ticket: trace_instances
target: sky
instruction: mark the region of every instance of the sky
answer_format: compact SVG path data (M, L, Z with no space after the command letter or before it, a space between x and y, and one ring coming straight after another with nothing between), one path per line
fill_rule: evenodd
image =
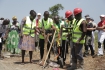
M94 19L97 24L100 20L99 16L102 14L105 14L105 0L0 0L0 17L9 18L12 22L12 18L13 16L17 16L19 23L25 16L29 16L29 14L30 10L34 10L38 13L41 13L43 18L43 14L45 10L46 12L49 8L50 7L51 7L56 4L58 4L58 3L63 5L64 9L59 11L59 15L63 17L65 17L65 13L68 9L69 10L73 11L75 7L76 8L81 8L83 10L82 15L83 19L85 15L89 14L90 16L90 17L94 18Z

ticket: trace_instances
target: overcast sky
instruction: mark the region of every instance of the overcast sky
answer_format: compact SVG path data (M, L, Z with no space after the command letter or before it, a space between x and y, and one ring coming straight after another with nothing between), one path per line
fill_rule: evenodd
M99 16L102 14L105 14L105 0L0 0L0 17L2 17L12 19L13 16L17 16L19 22L20 21L21 21L22 18L29 15L29 11L32 9L34 9L37 13L41 13L43 18L43 12L49 9L49 7L53 6L54 5L59 3L63 5L64 6L64 10L61 10L59 13L59 15L64 17L65 16L65 12L66 10L70 10L73 11L73 9L78 7L81 8L82 8L83 12L83 17L87 14L89 14L93 19L94 17L94 19L97 24L100 20Z

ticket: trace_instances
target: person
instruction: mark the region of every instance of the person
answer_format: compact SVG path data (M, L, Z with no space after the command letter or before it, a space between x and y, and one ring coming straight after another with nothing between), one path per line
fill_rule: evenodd
M65 50L68 55L68 51L69 47L68 48L69 43L69 39L67 38L66 42L65 46L66 44L66 49ZM64 25L66 28L68 23L65 18L62 17L61 20L63 24L64 22Z
M15 16L14 15L12 19L13 21L9 26L9 31L7 41L7 45L6 45L8 49L8 51L12 53L12 54L16 54L14 53L19 54L20 53L20 49L18 48L19 38L20 26L18 20L17 22L17 17Z
M95 38L95 30L93 30L92 33L92 45L95 52L95 42L94 44ZM94 28L98 27L97 26L97 24L95 23L93 18L90 18L91 22L92 23Z
M70 48L74 47L73 46L72 38L73 28L72 28L75 22L75 18L73 17L73 13L69 10L65 12L65 18L67 18L68 22L68 27L71 27L71 29L69 29L69 33L70 33L68 36L70 44ZM70 60L70 65L72 65L72 55L70 55L71 59Z
M37 30L39 31L38 27L37 29L35 32L35 45L37 48L38 50L39 44L39 32L38 34ZM37 28L38 26L41 21L41 13L37 13L36 26Z
M85 52L88 52L88 48L89 46L91 51L91 55L94 59L95 56L95 54L92 44L92 31L96 29L96 27L95 29L93 25L90 17L86 17L87 23L87 31L85 41ZM85 57L87 54L84 54Z
M61 21L60 26L61 38L61 42L62 40L61 45L61 56L63 59L63 64L65 65L66 58L66 54L67 50L66 50L68 45L67 44L67 33L68 35L66 28L66 23L63 21Z
M1 21L0 22L0 59L3 59L1 54L2 50L3 42L6 37L8 28L5 26L7 25L11 22L10 21L9 19L5 19Z
M56 29L56 33L55 36L53 49L54 53L56 56L55 55L54 60L57 60L57 64L60 64L59 58L60 59L59 57L61 57L61 51L60 38L60 26L61 20L58 19L60 19L58 15L57 15L53 17L53 24ZM56 64L52 65L56 67ZM51 65L50 63L49 65Z
M72 70L76 69L77 70L81 70L79 69L83 70L83 66L84 62L82 51L83 45L85 42L85 36L87 31L86 27L87 29L86 25L86 21L82 18L82 9L80 8L75 8L73 12L76 20L75 19L75 23L73 29L73 48L71 48L72 59L72 63L71 67L66 70ZM77 62L78 64L78 69L77 66Z
M40 53L40 59L39 63L41 66L43 62L42 61L44 53L44 43L45 43L44 39L45 39L42 33L44 29L48 35L48 33L52 33L52 28L56 28L53 26L53 21L50 17L49 19L49 12L47 11L45 11L43 15L45 17L43 18L42 19L40 23L39 22L39 27L41 34L39 35L39 39ZM49 41L47 45L47 51L49 49L50 45ZM49 39L50 43L52 39L51 35L50 34ZM49 61L50 57L50 55L49 53L48 60L47 60L49 63L50 59Z
M84 45L85 48L84 48L85 49L83 54L84 57L86 57L87 55L89 55L89 50L90 50L90 48L88 49L88 47L85 44ZM85 20L87 24L89 23L87 22L88 20L87 20L87 17L90 17L90 15L87 14L87 15L84 16L85 17ZM87 50L88 49L88 50Z
M35 32L36 22L35 17L36 19L36 12L34 10L30 10L30 16L26 16L26 17L22 19L21 26L21 34L22 44L21 42L19 47L22 51L22 64L24 64L24 61L25 51L29 51L30 59L30 63L34 62L32 60L32 56L33 52L35 49Z
M98 31L98 51L97 55L99 56L103 56L103 47L102 47L105 37L105 27L104 29L105 25L105 15L100 15L100 17L101 21L98 23L98 27L96 28Z

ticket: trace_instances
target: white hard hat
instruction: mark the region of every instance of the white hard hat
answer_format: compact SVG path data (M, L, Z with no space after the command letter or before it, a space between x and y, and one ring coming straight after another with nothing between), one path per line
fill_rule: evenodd
M41 13L37 13L37 15L41 15Z
M101 14L103 15L100 15L100 17L105 17L105 15Z

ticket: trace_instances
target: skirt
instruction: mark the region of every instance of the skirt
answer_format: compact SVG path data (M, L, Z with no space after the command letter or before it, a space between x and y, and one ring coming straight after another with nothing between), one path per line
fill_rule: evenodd
M24 35L23 38L21 38L19 42L19 47L18 45L19 49L29 51L34 51L35 49L35 38L28 35Z
M21 52L19 48L18 47L19 39L19 35L17 31L15 30L13 30L9 32L8 37L6 41L6 45L9 52L14 53L15 52L16 53L20 53ZM14 52L14 50L15 50L15 51Z

